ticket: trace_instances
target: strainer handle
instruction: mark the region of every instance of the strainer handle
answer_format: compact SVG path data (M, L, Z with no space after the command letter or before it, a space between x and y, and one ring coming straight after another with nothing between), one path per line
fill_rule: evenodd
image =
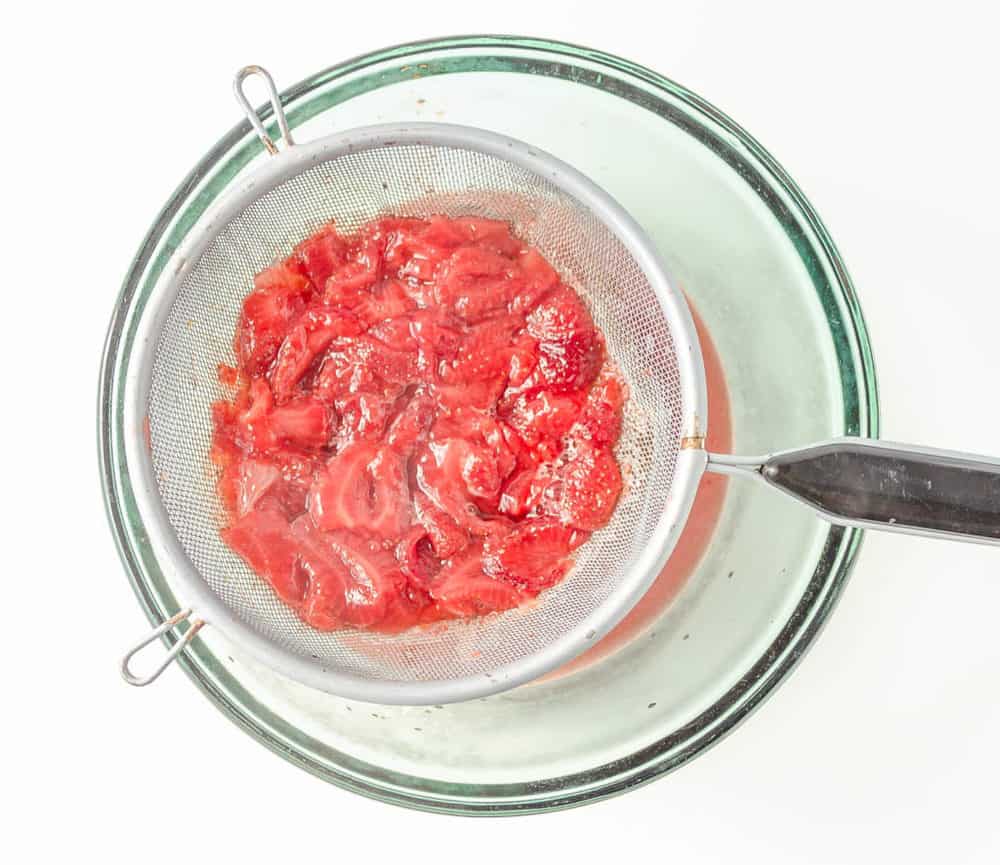
M294 143L280 99L279 94L272 78L266 69L257 65L248 65L238 71L234 80L234 90L237 100L243 109L254 130L269 153L274 156L279 153L278 147L268 133L256 110L251 104L244 90L244 83L248 77L257 76L263 79L267 88L271 107L286 147L292 147Z
M758 458L709 455L707 469L722 473L755 476L810 506L826 519L837 524L970 541L1000 544L1000 459L958 452L931 449L873 440L849 438L834 440Z
M121 673L126 682L137 687L148 685L157 679L204 626L205 622L200 619L193 620L185 633L181 635L162 661L151 673L141 676L134 673L130 666L133 657L152 642L192 615L192 610L188 608L181 611L166 620L127 652L121 662Z

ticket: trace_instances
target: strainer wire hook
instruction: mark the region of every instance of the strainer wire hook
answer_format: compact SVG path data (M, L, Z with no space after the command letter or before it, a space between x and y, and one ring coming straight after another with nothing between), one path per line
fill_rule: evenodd
M278 155L279 149L269 134L256 110L249 101L244 89L245 79L256 75L263 79L266 85L273 113L286 146L290 147L295 144L281 103L279 94L271 76L264 68L258 65L249 65L240 69L234 78L234 92L239 103L260 140L271 155Z
M131 669L131 661L136 654L192 615L192 609L188 608L180 611L163 622L128 651L121 661L120 671L128 684L138 687L146 686L156 680L198 633L205 624L202 619L196 618L190 622L188 629L183 633L159 664L153 671L145 675L138 675Z

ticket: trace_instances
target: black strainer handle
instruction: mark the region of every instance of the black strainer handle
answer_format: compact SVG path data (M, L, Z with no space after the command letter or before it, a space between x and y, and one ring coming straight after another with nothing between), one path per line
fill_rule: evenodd
M749 458L709 455L708 470L731 474L753 474L813 508L827 520L839 524L960 540L1000 544L1000 459L864 439L839 439L759 458Z

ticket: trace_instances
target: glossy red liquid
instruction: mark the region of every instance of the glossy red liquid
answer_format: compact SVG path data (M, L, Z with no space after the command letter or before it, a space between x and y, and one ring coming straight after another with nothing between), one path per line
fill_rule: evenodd
M244 300L234 342L237 368L219 367L220 382L235 389L234 398L213 405L213 460L220 469L219 492L230 521L221 536L309 624L324 631L348 627L390 632L441 619L476 616L521 605L564 577L573 551L611 518L623 484L613 449L620 432L624 388L606 361L604 341L580 298L536 251L514 238L506 224L485 219L434 217L430 220L383 218L347 238L328 226L301 243L289 258L257 275L254 289Z

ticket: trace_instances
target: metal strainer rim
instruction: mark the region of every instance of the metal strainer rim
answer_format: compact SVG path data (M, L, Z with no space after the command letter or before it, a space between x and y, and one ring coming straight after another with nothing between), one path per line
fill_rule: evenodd
M547 153L515 139L481 129L440 123L408 123L369 126L331 135L310 143L286 147L216 204L175 253L138 323L135 349L125 376L125 456L131 475L138 481L135 500L153 552L178 578L187 593L186 601L197 619L217 626L229 640L272 669L317 689L368 702L412 705L451 702L486 696L532 680L576 656L611 629L642 596L668 558L686 520L707 457L703 448L707 400L700 349L686 301L671 281L648 236L620 204L580 172ZM413 682L374 680L332 669L273 643L235 616L207 584L182 547L172 527L159 494L144 428L146 409L158 336L180 285L214 237L253 200L309 168L342 155L374 147L388 147L415 144L450 147L486 153L546 177L592 211L611 228L640 265L658 297L674 343L681 385L683 438L692 444L678 453L668 505L656 526L656 542L649 545L608 601L543 650L484 676Z

